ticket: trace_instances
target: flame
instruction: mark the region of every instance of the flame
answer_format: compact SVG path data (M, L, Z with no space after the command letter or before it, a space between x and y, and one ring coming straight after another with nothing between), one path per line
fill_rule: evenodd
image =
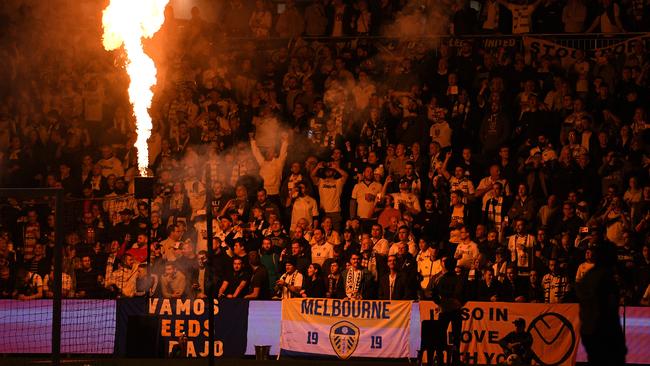
M138 166L141 176L146 176L149 163L147 141L151 134L152 120L148 110L151 106L153 95L152 87L157 83L156 75L157 71L154 62L144 51L142 43L142 38L151 38L161 27L164 22L164 12L169 0L111 0L109 6L104 10L102 22L104 30L103 39L103 45L107 52L124 46L127 61L125 67L130 79L128 91L136 121L137 138L135 145L138 151Z

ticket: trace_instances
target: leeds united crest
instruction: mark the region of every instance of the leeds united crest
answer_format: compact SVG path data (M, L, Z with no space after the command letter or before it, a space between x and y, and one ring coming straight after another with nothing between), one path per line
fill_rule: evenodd
M347 321L342 321L333 325L330 330L329 337L332 346L337 355L341 359L346 359L350 357L356 349L358 345L360 336L360 331L358 327Z

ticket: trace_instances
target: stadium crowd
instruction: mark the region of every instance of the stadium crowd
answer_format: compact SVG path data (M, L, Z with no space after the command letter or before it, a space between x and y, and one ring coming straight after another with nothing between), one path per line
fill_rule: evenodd
M4 87L0 106L0 184L4 187L61 187L66 193L63 271L63 296L78 298L153 296L203 298L209 292L218 297L258 299L309 297L404 299L430 299L442 272L454 271L462 278L464 298L472 301L575 302L575 285L593 265L592 247L608 241L617 247L617 278L621 305L650 304L650 199L647 115L650 55L641 42L630 53L596 55L582 51L568 64L555 57L536 58L521 48L483 48L468 38L457 45L408 40L375 40L364 38L392 25L416 24L454 34L613 32L648 30L647 5L641 0L617 2L603 0L598 8L577 0L524 2L485 1L478 12L469 3L444 2L435 8L394 1L314 1L299 9L289 0L283 13L274 17L264 1L230 0L221 22L207 23L196 8L189 21L176 20L170 7L164 27L150 45L159 67L159 81L151 110L154 126L149 142L150 174L157 178L150 215L147 202L133 198L133 178L137 175L134 120L130 113L124 72L101 47L96 19L84 17L78 8L20 8L20 12L4 13L12 28L2 40L7 68L1 76ZM55 218L49 201L8 198L0 206L0 298L25 299L51 297ZM43 19L58 13L61 24L76 18L87 33L61 26L45 33ZM335 37L324 40L273 41L269 36L294 37L303 35ZM213 212L214 239L207 238L206 209ZM263 40L232 40L231 36L251 36ZM211 190L212 202L206 202L206 190ZM48 47L32 47L47 40Z

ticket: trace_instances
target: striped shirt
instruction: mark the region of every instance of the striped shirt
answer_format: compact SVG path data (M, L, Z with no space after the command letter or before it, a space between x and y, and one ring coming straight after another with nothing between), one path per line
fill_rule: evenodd
M535 9L535 7L531 5L522 5L512 4L508 3L507 7L512 13L512 34L518 34L529 33L531 29L531 16Z

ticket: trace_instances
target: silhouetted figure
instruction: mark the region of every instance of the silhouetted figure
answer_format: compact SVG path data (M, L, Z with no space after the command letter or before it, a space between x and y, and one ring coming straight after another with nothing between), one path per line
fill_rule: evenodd
M588 356L588 361L590 365L616 366L625 364L625 357L627 352L624 333L620 324L619 313L619 291L614 277L616 253L612 243L602 242L595 248L595 266L585 274L583 278L576 286L580 306L581 338Z

